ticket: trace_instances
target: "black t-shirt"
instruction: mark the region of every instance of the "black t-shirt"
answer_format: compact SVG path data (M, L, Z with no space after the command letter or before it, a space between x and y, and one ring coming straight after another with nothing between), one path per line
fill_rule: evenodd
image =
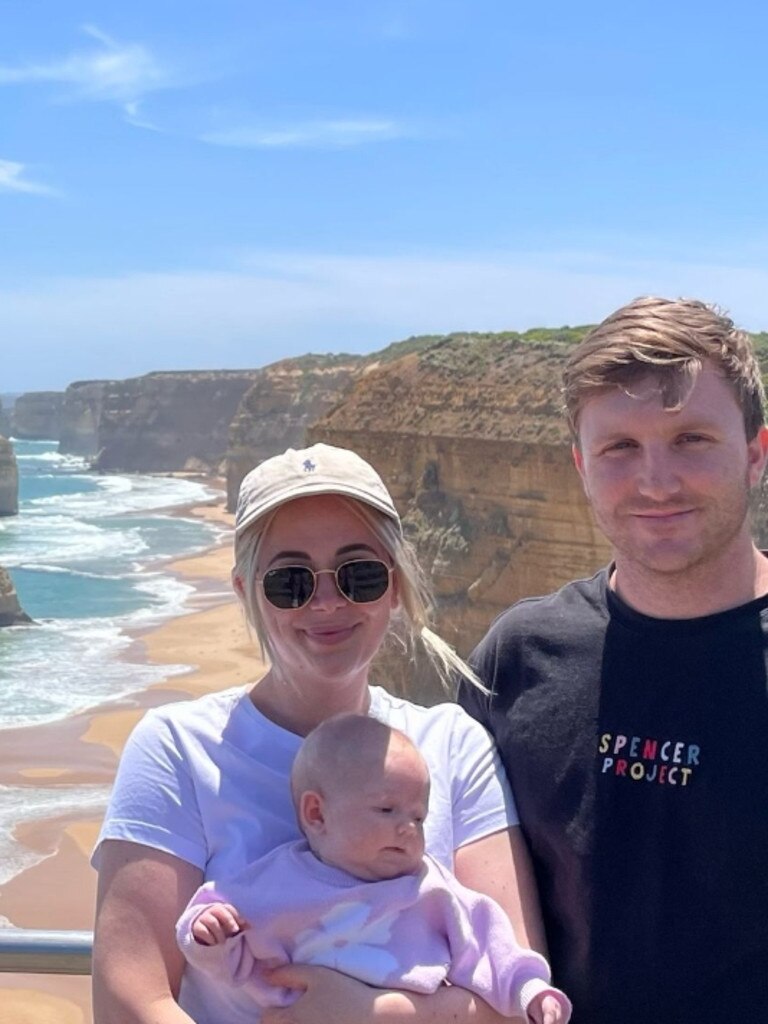
M509 776L536 869L555 980L574 1001L574 1024L714 1024L745 1019L768 1022L768 717L767 668L768 597L713 616L683 620L657 620L634 612L608 589L606 569L590 580L574 582L549 597L524 600L498 618L470 661L494 694L490 700L469 685L461 688L459 701L494 734Z

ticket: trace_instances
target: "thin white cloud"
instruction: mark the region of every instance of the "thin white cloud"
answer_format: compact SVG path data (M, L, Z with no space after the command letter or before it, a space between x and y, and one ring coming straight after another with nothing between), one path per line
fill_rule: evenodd
M323 149L348 148L375 142L388 141L408 137L410 133L406 126L393 120L373 119L338 119L334 120L319 120L272 128L246 126L207 133L200 137L202 141L217 145L245 148L310 148Z
M86 25L81 28L98 46L72 53L61 59L17 66L0 66L0 85L50 83L64 87L66 97L97 101L121 103L130 121L132 109L144 95L176 85L172 71L161 64L148 48L140 44L120 44L94 25Z
M7 191L50 196L58 195L55 189L40 183L32 181L25 177L25 165L21 163L0 158L0 191Z
M114 39L105 32L89 22L81 26L81 31L95 39L110 49L117 50L120 48Z
M140 112L140 104L136 101L132 101L124 104L125 120L132 125L140 128L155 132L161 132L162 130L159 126L145 118Z
M225 270L40 280L0 292L5 343L25 351L25 360L6 368L6 388L12 391L62 387L76 379L124 377L159 369L256 367L283 357L313 351L366 351L412 334L472 330L499 330L596 322L637 295L693 296L725 306L739 324L753 330L768 329L768 270L742 265L637 261L596 254L527 252L478 255L472 258L428 257L367 257L258 252Z

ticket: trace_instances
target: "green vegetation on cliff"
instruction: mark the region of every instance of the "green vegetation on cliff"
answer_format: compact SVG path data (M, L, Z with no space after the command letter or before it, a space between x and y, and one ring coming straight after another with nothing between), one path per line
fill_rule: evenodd
M581 341L594 325L579 325L556 328L532 328L523 332L512 331L494 332L455 332L442 336L426 336L409 340L432 343L413 349L420 353L420 360L423 365L449 373L454 380L472 378L490 368L502 368L512 355L527 346L564 354L567 349ZM750 334L768 388L768 332L764 331Z
M449 375L453 381L479 378L489 371L502 372L506 369L516 372L521 367L520 356L525 353L534 356L538 351L542 357L551 354L564 355L565 351L587 333L588 327L564 328L557 329L540 328L525 332L465 332L446 335L420 353L420 365Z
M378 363L388 363L414 352L420 352L443 338L443 335L416 335L403 340L391 343L383 348L366 354L338 353L328 353L324 354L310 353L297 357L290 357L270 365L271 369L283 368L301 371L324 369L332 369L342 365Z

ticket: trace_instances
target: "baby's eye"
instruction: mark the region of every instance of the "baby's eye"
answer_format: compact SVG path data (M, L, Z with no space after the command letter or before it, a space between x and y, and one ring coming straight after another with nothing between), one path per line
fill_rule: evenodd
M387 814L391 814L393 810L394 809L390 806L382 806L378 808L381 813Z

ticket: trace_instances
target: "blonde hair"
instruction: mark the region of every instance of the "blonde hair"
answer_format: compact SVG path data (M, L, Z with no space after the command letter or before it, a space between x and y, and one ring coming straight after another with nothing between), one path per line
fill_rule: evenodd
M588 399L615 386L630 391L644 377L650 375L656 379L664 408L672 411L682 408L705 363L713 365L731 387L742 412L747 439L752 440L765 421L765 397L761 374L749 335L736 327L731 319L716 307L697 300L642 297L617 310L591 331L571 353L566 363L563 379L563 390L569 427L578 444L578 419L582 406Z
M487 689L473 671L448 643L433 631L430 624L434 606L430 590L412 544L405 539L397 522L367 504L342 495L336 496L364 523L386 550L392 562L401 605L391 618L390 634L398 640L410 661L414 662L419 647L425 651L447 693L452 693L459 677L463 677L483 691ZM258 565L260 546L279 507L254 523L235 538L235 574L242 586L240 596L248 625L256 635L263 653L273 665L280 665L261 617L256 596L258 582Z

